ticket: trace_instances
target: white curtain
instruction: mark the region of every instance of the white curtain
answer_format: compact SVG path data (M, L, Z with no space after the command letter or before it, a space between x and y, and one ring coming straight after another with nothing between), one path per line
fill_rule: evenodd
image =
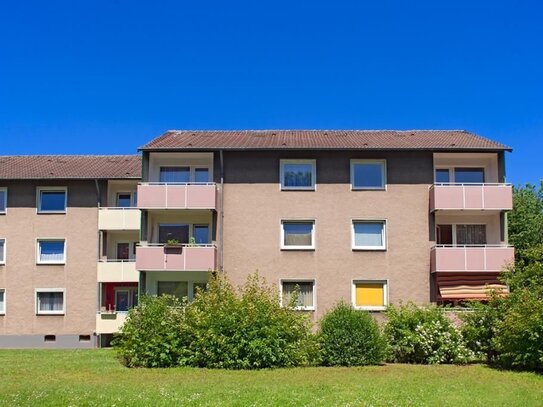
M63 311L63 306L64 294L61 292L44 292L38 293L39 305L39 311Z
M313 283L309 282L283 282L283 305L287 305L290 301L293 294L298 287L299 292L296 304L296 306L301 307L313 307Z
M40 244L40 261L47 262L60 262L64 261L64 241L41 241Z

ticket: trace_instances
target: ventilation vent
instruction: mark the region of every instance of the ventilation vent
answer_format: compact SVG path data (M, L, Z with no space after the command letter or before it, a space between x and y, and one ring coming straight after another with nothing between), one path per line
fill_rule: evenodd
M90 342L91 340L91 336L89 335L79 335L79 342Z
M56 342L56 335L45 335L44 338L44 342Z

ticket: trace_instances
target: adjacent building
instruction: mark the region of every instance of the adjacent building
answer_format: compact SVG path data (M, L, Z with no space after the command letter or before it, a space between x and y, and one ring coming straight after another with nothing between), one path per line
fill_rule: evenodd
M141 156L87 157L0 157L0 219L0 241L4 261L0 268L0 346L84 346L107 345L126 317L126 311L137 303L138 293L157 295L168 293L191 300L198 289L205 289L210 270L222 270L234 284L243 284L248 274L257 271L276 287L283 302L298 288L298 308L317 319L341 298L359 309L381 312L388 304L409 301L420 303L457 303L470 299L485 299L488 286L507 291L497 276L513 259L513 248L507 245L506 212L512 208L512 187L505 183L505 153L511 148L465 131L279 131L169 131L140 148ZM55 213L44 214L40 209L42 199L50 201ZM44 315L40 306L54 313Z

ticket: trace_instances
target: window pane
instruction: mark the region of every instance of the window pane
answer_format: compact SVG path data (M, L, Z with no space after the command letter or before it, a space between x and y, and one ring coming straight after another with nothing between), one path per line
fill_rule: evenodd
M39 292L38 295L38 311L63 311L63 292Z
M196 168L195 171L195 182L209 182L209 169L207 168Z
M283 223L284 237L284 246L312 246L312 237L313 223Z
M40 204L39 211L65 211L66 208L65 203L66 191L40 191Z
M175 282L159 281L157 284L157 295L162 295L166 294L175 296L180 299L188 296L188 282Z
M39 247L40 261L45 262L60 262L64 261L64 241L39 241Z
M5 311L5 290L0 290L0 313L4 313Z
M131 207L131 195L129 194L118 194L117 199L117 207Z
M130 244L128 243L117 243L117 260L127 260L129 259L130 249Z
M115 296L115 301L116 311L128 311L129 307L129 291L127 290L119 290L121 291L116 291Z
M190 182L190 167L160 167L160 182L173 182L186 183Z
M484 176L484 168L455 168L455 183L485 183Z
M384 246L383 237L383 233L384 223L380 222L354 222L354 238L356 247L380 247Z
M0 190L0 212L5 212L7 203L6 202L6 191L4 190Z
M202 292L207 291L207 283L195 282L197 283L193 283L194 296L197 292L202 291Z
M170 240L176 240L180 243L184 244L188 243L189 239L189 225L159 225L159 243L166 243Z
M355 287L356 287L356 306L364 307L365 306L384 306L384 283L357 283Z
M283 185L286 187L312 187L313 183L312 176L312 164L289 164L285 163L283 166Z
M288 305L297 287L298 289L298 297L295 306L300 307L313 307L313 282L283 282L283 305Z
M456 229L457 245L482 245L486 244L486 225L457 225Z
M0 263L3 263L5 260L5 239L0 239Z
M435 182L438 183L448 183L450 182L450 178L449 173L450 173L448 169L436 169L435 172Z
M194 228L194 235L195 243L200 244L208 244L209 242L209 226L205 225L195 225Z
M437 225L436 230L436 234L437 244L446 245L452 245L453 243L453 238L452 225Z
M384 186L383 172L384 172L384 163L354 163L353 166L353 187L362 188L383 188Z

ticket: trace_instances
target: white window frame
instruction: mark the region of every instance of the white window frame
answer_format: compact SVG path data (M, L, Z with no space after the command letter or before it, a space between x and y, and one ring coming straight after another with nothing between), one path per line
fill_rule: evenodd
M7 213L7 208L8 192L8 188L6 187L0 187L0 192L3 192L4 194L5 204L5 208L0 208L0 215L3 215Z
M351 220L351 249L354 251L386 251L388 246L387 237L387 223L388 223L386 219L361 219L357 218ZM383 246L355 246L355 223L383 223L382 234L382 238Z
M316 170L316 159L280 159L280 190L290 191L293 190L316 191L317 187ZM307 187L301 186L284 186L284 164L311 164L311 173L312 185Z
M35 311L36 315L66 315L66 290L63 288L35 288ZM63 292L63 309L59 311L40 311L38 301L39 298L38 293L53 293L56 292Z
M2 260L0 260L0 265L5 265L6 263L6 257L7 249L6 251L7 239L5 238L0 238L0 241L3 241L3 247L2 249L3 253Z
M129 311L118 311L117 308L117 294L120 292L127 292L128 294L128 310L132 309L135 306L133 302L133 293L138 291L138 287L133 287L122 286L118 287L114 288L115 312L119 312L124 313Z
M385 311L389 304L389 280L387 279L382 280L378 279L374 280L370 279L353 279L351 285L351 299L353 308L358 310L373 311ZM383 306L358 306L356 303L356 285L365 283L374 284L383 284Z
M365 190L382 191L387 189L387 159L351 159L350 166L350 174L351 190L354 191L361 190ZM382 169L381 173L383 184L381 187L377 187L357 186L354 185L355 178L354 177L354 166L358 164L374 164L376 163L382 164Z
M282 219L280 225L280 246L281 250L288 250L303 251L305 250L310 251L314 251L316 246L315 238L316 234L315 230L316 228L316 223L314 219ZM293 246L284 244L285 238L284 227L283 227L285 223L310 223L313 225L311 235L311 246Z
M6 289L4 288L0 288L0 292L4 293L3 294L3 309L0 309L0 315L5 315L6 313L7 306L6 303Z
M136 208L137 204L136 199L136 194L138 194L134 191L118 191L120 192L116 192L115 199L115 207L119 207L118 205L119 195L129 195L130 197L130 207L123 207L127 209L132 208Z
M68 207L68 188L64 186L39 186L36 190L36 210L38 214L63 214L67 213ZM40 209L41 205L41 192L50 192L55 191L61 192L60 191L64 192L65 196L64 209L63 211L56 211L42 210Z
M67 256L67 240L64 238L47 237L47 238L38 237L36 240L36 264L43 265L65 265ZM64 245L63 260L61 261L40 261L40 241L63 241Z
M289 278L279 279L280 301L280 306L282 307L287 305L283 303L283 283L312 283L312 288L313 306L305 307L307 306L297 306L292 309L298 310L307 311L315 311L317 307L317 302L316 304L317 299L316 290L317 290L316 283L316 279L303 279Z

